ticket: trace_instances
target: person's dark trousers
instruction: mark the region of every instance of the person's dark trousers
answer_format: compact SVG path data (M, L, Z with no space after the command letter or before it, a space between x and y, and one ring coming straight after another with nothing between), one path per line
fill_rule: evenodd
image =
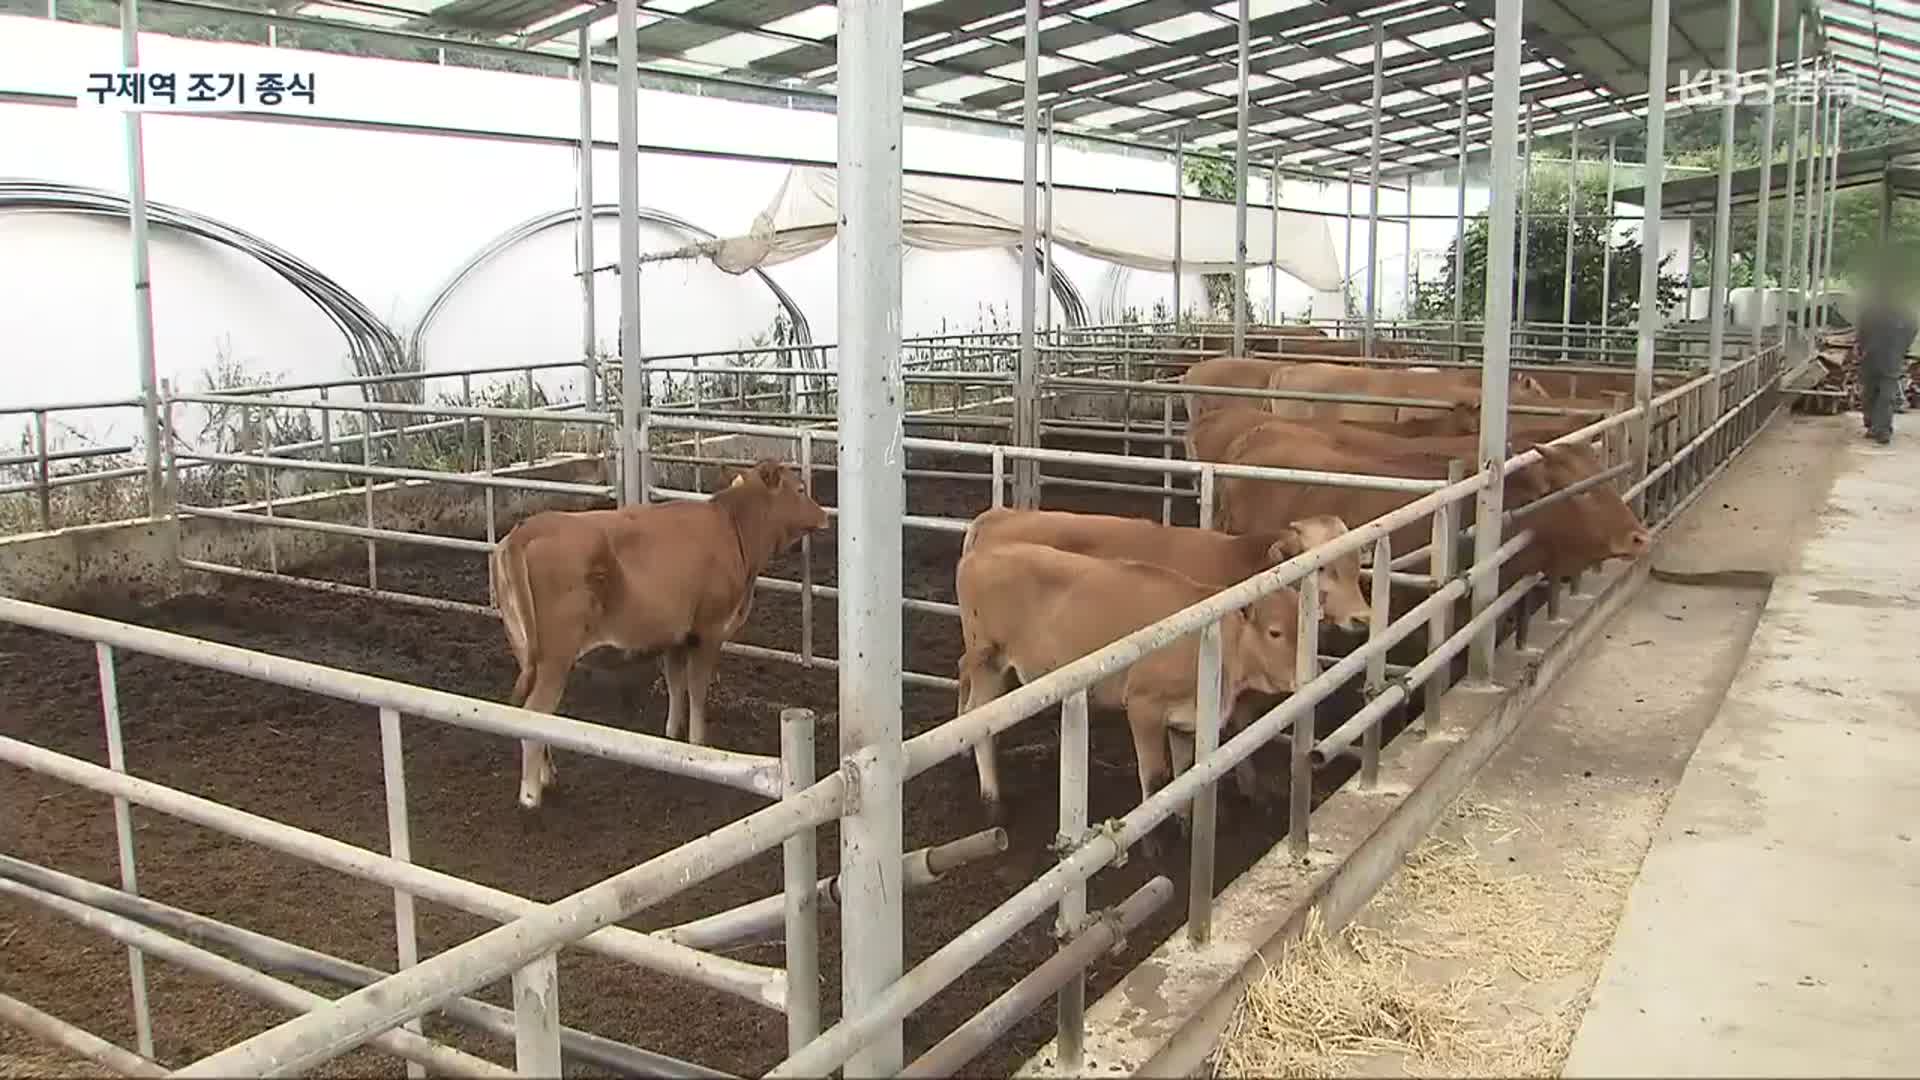
M1900 393L1899 376L1895 373L1881 374L1862 371L1862 408L1867 434L1877 442L1885 444L1891 440L1894 404Z

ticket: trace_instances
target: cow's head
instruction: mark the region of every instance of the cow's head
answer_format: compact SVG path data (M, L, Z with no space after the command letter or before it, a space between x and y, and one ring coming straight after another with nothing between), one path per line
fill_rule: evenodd
M1551 578L1568 577L1615 558L1635 558L1645 553L1650 547L1650 532L1610 483L1600 483L1534 511L1524 512L1516 516L1515 529L1532 528L1544 562L1542 568ZM1568 444L1535 444L1527 448L1539 453L1541 458L1509 475L1506 492L1509 506L1515 507L1589 479L1605 470L1601 457L1589 443Z
M1356 631L1365 628L1371 621L1371 605L1360 585L1361 556L1357 550L1323 566L1318 576L1322 621L1341 630ZM1268 558L1275 565L1337 539L1350 530L1342 518L1332 515L1323 515L1291 522L1269 549Z
M1230 614L1222 625L1222 647L1230 650L1243 687L1264 694L1288 694L1297 688L1296 648L1299 595L1293 587L1283 587Z
M1517 395L1526 396L1536 396L1543 398L1548 396L1547 392L1541 382L1533 376L1523 373L1515 373L1513 377L1513 383L1512 388Z
M828 514L806 491L797 471L778 460L761 459L745 472L736 475L730 486L755 485L768 492L767 508L768 520L783 538L781 546L786 547L799 540L805 533L824 528L828 523Z

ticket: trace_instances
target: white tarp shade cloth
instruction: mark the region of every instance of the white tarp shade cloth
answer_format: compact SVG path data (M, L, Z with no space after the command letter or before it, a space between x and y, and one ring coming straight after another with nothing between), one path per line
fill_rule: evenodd
M903 178L903 240L907 247L935 250L1017 247L1022 233L1023 191L1018 182L908 175ZM1170 272L1173 268L1174 200L1168 196L1056 188L1053 199L1056 244L1087 256L1144 271ZM798 165L791 169L769 207L756 217L751 234L703 246L720 269L736 274L800 257L834 240L838 218L836 174L833 169ZM1318 215L1280 210L1278 269L1317 290L1338 290L1343 280L1327 219ZM1182 265L1186 273L1230 273L1234 264L1234 207L1190 200L1184 207ZM1248 267L1264 266L1271 257L1273 230L1270 209L1248 206ZM1044 218L1044 197L1038 212Z

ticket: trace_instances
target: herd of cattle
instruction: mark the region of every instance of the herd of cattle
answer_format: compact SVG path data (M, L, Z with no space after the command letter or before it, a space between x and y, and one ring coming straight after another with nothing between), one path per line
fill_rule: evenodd
M706 501L531 515L497 544L490 566L494 594L519 671L512 701L534 711L553 712L576 660L600 646L661 656L670 695L666 736L706 743L705 698L722 646L742 628L751 610L754 583L771 559L829 521L791 467L763 459ZM1140 518L1049 510L993 509L969 523L955 573L964 652L957 672L962 713L1174 613L1418 498L1418 494L1286 481L1221 478L1215 487L1214 529L1166 525ZM1445 479L1453 462L1476 468L1480 387L1478 370L1388 369L1251 357L1202 359L1184 372L1189 460L1423 479ZM1124 714L1132 734L1143 800L1192 762L1199 636L1190 635L1105 678L1088 693L1095 713ZM1556 580L1647 551L1650 533L1611 485L1602 483L1516 515L1513 528L1534 530L1534 541L1501 569L1503 586L1536 571ZM1221 621L1224 726L1242 695L1283 695L1295 689L1297 591L1284 587ZM1584 417L1514 415L1511 448L1540 450L1539 460L1508 474L1504 505L1521 506L1596 476L1604 464L1592 443L1547 444L1590 422ZM1324 624L1348 631L1365 628L1371 615L1357 552L1318 575ZM1509 389L1513 403L1591 407L1622 387L1607 376L1519 376ZM1195 393L1198 387L1289 390L1446 403L1446 408ZM535 809L555 774L547 746L523 739L520 805ZM982 800L996 821L1003 815L995 756L990 735L973 746ZM1423 547L1429 528L1420 522L1392 535L1396 553ZM1341 339L1308 339L1286 346L1338 356ZM1261 797L1249 765L1235 774L1244 795Z

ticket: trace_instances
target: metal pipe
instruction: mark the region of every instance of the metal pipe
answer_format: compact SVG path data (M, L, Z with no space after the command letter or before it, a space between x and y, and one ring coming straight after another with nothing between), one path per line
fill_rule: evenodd
M1374 354L1377 311L1377 275L1382 113L1385 27L1377 21L1373 26L1373 62L1371 92L1372 109L1367 240L1366 301L1363 337L1363 354L1370 357Z
M1101 956L1122 945L1126 934L1136 929L1172 897L1172 884L1165 876L1155 876L1115 908L1101 913L1066 945L897 1074L902 1077L939 1078L961 1074L967 1064L1006 1035L1046 1000L1084 977L1084 970ZM1068 1072L1064 1050L1060 1058L1063 1072Z
M1370 582L1371 616L1369 624L1369 639L1377 639L1391 622L1391 600L1390 573L1375 573ZM1364 736L1360 777L1360 787L1369 789L1377 785L1379 757L1382 739L1381 724L1368 725ZM1386 688L1387 668L1386 652L1380 650L1368 661L1366 691L1369 699L1377 698ZM1380 568L1391 567L1391 536L1383 536L1376 542L1371 566Z
M1435 509L1432 517L1429 550L1430 576L1437 590L1454 579L1457 552L1457 508L1450 502ZM1451 668L1443 670L1425 685L1426 695L1420 723L1423 729L1434 729L1440 725L1442 700L1451 683ZM1429 652L1439 648L1450 636L1454 605L1450 602L1436 607L1428 623L1427 643ZM1451 486L1465 479L1464 464L1457 459L1449 461L1447 478Z
M1458 179L1456 191L1456 201L1453 279L1453 338L1457 344L1464 337L1464 279L1466 258L1465 241L1469 99L1471 76L1464 72L1461 76L1459 126L1457 136L1457 159ZM1456 344L1455 361L1464 361L1464 352Z
M1567 175L1567 193L1565 235L1563 247L1563 296L1560 358L1562 362L1567 362L1571 336L1574 273L1575 217L1578 191L1579 125L1575 122L1570 135L1570 158Z
M1215 877L1217 818L1217 791L1207 786L1197 793L1190 808L1191 819L1187 937L1195 948L1203 947L1211 940L1213 896ZM1219 746L1222 720L1231 702L1224 699L1222 660L1223 646L1220 624L1215 622L1202 629L1197 654L1194 749L1196 761L1211 756ZM1212 498L1203 496L1201 514L1204 519L1210 516Z
M641 287L639 215L637 0L616 0L617 81L617 131L621 372L621 414L618 444L620 451L619 505L632 506L645 504L652 477L645 476L638 436L641 427L645 372L641 354Z
M901 878L903 769L901 749L903 432L900 378L902 119L902 0L847 0L838 5L840 230L838 236L839 338L861 362L841 376L837 401L839 428L838 618L842 657L839 682L840 742L848 798L841 827L843 1015L864 1011L903 971ZM1033 328L1035 279L1033 242L1038 0L1028 0L1026 15L1026 79L1020 378L1025 390L1016 435L1037 443ZM848 1076L892 1074L905 1062L902 1029L897 1023L875 1033L846 1063Z
M1514 136L1518 111L1521 0L1496 0L1493 110L1490 147L1491 205L1488 215L1488 243L1479 463L1486 478L1476 493L1475 563L1484 563L1500 545L1503 490L1501 464L1506 458L1515 262L1514 247L1515 185ZM1470 660L1470 672L1475 679L1490 678L1494 641L1490 630L1475 641ZM1497 580L1481 579L1473 591L1473 612L1484 611L1497 597ZM1524 304L1525 275L1523 254L1519 290ZM1526 221L1522 214L1520 241L1524 248ZM1529 103L1528 124L1530 134L1532 110Z
M492 543L461 538L384 529L369 529L365 527L313 520L281 517L208 507L180 506L176 510L181 516L231 521L278 530L301 531L379 540L467 552L488 553L494 548Z
M1774 164L1775 104L1778 92L1777 72L1780 0L1771 0L1769 7L1766 72L1767 88L1764 110L1756 247L1752 282L1756 292L1756 305L1752 316L1751 343L1753 349L1758 350L1762 344L1762 332L1765 322L1766 274L1769 239L1769 217L1772 195L1772 177Z
M1645 120L1645 162L1643 169L1642 257L1640 271L1634 388L1637 422L1633 437L1637 473L1643 477L1648 471L1652 437L1654 356L1662 320L1659 308L1659 260L1665 156L1665 108L1671 0L1652 0L1649 28L1649 94Z
M0 1020L76 1054L119 1075L135 1077L166 1077L167 1070L147 1057L134 1053L4 993L0 993Z
M390 974L146 898L133 897L86 880L0 854L0 876L45 892L116 914L197 945L224 949L265 970L323 980L347 987L369 986ZM571 1028L560 1029L564 1052L576 1061L628 1075L669 1076L718 1080L727 1074ZM495 1035L511 1038L515 1026L511 1011L465 997L447 1001L440 1012L448 1018Z
M1270 222L1270 245L1268 265L1268 280L1269 302L1268 322L1277 326L1281 321L1278 303L1279 196L1281 187L1281 177L1277 161L1270 165L1268 178Z
M1832 279L1835 228L1838 214L1839 190L1838 178L1840 158L1844 148L1843 139L1844 132L1842 106L1839 94L1831 94L1832 136L1831 148L1828 158L1828 186L1829 196L1823 209L1826 216L1821 256L1819 327L1824 328L1829 320L1828 284Z
M136 361L140 386L149 516L160 517L166 512L161 470L161 440L157 367L154 347L148 212L146 193L142 113L129 108L123 118L127 176ZM138 69L139 0L122 0L120 7L120 37L123 68L130 73Z
M41 528L50 530L52 526L50 499L47 415L43 410L33 413L34 453L36 468L34 485L36 492Z
M402 736L399 713L391 708L382 708L378 710L383 766L383 786L386 803L390 856L398 862L411 863L410 832L407 811ZM397 887L393 892L398 968L405 968L417 962L418 956L415 913L412 895ZM425 1076L424 1072L411 1063L407 1067L409 1076ZM404 1026L416 1034L423 1032L417 1019Z
M1519 328L1524 332L1524 328L1531 322L1527 303L1529 255L1532 216L1531 212L1533 191L1532 152L1534 100L1529 97L1526 106L1522 136L1521 161L1518 182L1519 187L1518 254L1515 309Z
M1784 220L1785 232L1782 255L1781 281L1783 289L1779 306L1779 323L1781 342L1788 342L1788 310L1792 303L1797 280L1795 251L1796 193L1800 155L1800 128L1801 108L1797 92L1793 97L1789 126L1789 151ZM1804 59L1805 12L1796 16L1793 82L1800 80Z
M124 775L126 768L115 664L112 647L96 643L95 651L109 768ZM143 954L137 948L129 947L129 966L137 1049L142 1058L155 1058L153 1035ZM130 806L124 798L115 798L113 802L117 855L122 890L131 896L139 893Z
M273 467L294 471L304 471L403 480L421 480L475 487L603 497L610 493L605 486L540 480L486 477L470 473L452 473L382 466L371 467L342 462L281 458L258 455L203 454L175 454L178 461Z
M1828 137L1829 119L1825 98L1816 90L1810 120L1810 138L1806 179L1808 190L1805 212L1804 229L1807 238L1805 275L1806 291L1801 304L1801 323L1803 331L1811 336L1815 331L1813 318L1817 285L1816 281L1822 230L1816 224L1825 219L1820 208L1826 194L1825 144ZM1820 78L1820 65L1816 56L1812 72L1818 87ZM1817 337L1809 340L1817 349Z
M1730 81L1722 95L1717 189L1710 291L1709 342L1709 368L1718 374L1724 366L1725 326L1729 279L1732 162L1735 112L1739 99L1739 28L1741 0L1726 0L1726 73ZM1770 158L1762 170L1762 177L1770 175Z
M1038 111L1038 29L1040 0L1026 0L1023 40L1025 67L1023 98L1021 276L1019 346L1016 369L1013 435L1016 445L1038 446L1038 377L1035 344L1035 320L1037 277L1035 250L1038 154L1037 137ZM1014 506L1029 510L1037 505L1038 487L1032 462L1016 461L1014 479ZM891 103L883 102L880 107L891 108Z
M1059 807L1060 823L1054 846L1058 852L1069 852L1083 842L1087 828L1090 772L1088 697L1084 691L1068 696L1061 708ZM1066 1075L1078 1074L1084 1068L1085 1000L1085 978L1078 972L1059 988L1056 1028L1059 1066ZM1056 937L1068 941L1083 931L1087 919L1085 886L1068 887L1060 900Z
M1602 330L1602 346L1606 344L1607 338L1605 334L1610 322L1611 273L1614 239L1614 224L1616 167L1617 159L1615 137L1609 136L1607 144L1606 182L1606 207L1607 223L1602 233L1602 286L1600 304L1599 325ZM1656 258L1658 254L1657 240L1651 246Z
M1181 124L1175 132L1173 212L1174 216L1173 255L1173 278L1172 291L1174 328L1177 334L1184 315L1181 281L1183 272L1183 227L1185 188L1185 125Z
M580 218L577 228L577 253L581 291L583 404L588 411L594 409L598 399L598 365L596 331L597 327L593 208L594 202L593 159L595 148L592 118L592 99L593 79L590 31L588 25L581 25L577 33L578 54L577 79L579 87L579 144L577 148L577 190Z
M1250 16L1250 0L1237 0L1237 72L1236 145L1234 161L1235 219L1235 257L1232 293L1232 356L1245 355L1246 317L1248 143Z
M836 816L844 802L845 778L837 772L795 799L781 801L547 905L534 905L522 916L331 1003L328 1008L302 1016L176 1070L176 1077L216 1077L304 1071L384 1031L507 975L529 961L612 925L776 846L796 830L815 827ZM863 753L848 769L868 767L872 755Z
M322 996L254 970L212 952L181 942L129 919L103 911L6 879L0 879L0 894L30 901L72 922L229 985L280 1008L303 1013L303 1018L323 1015L332 1002ZM419 1061L447 1074L503 1078L516 1076L512 1071L405 1030L372 1032L367 1041L411 1061Z
M1054 155L1055 143L1054 110L1050 105L1045 114L1046 136L1044 152L1043 233L1042 259L1039 281L1051 283L1054 276ZM1035 284L1042 304L1040 323L1040 336L1051 342L1053 323L1053 291L1052 287L1042 288Z
M1288 848L1295 861L1304 861L1308 856L1312 782L1308 752L1313 742L1314 712L1309 708L1301 711L1296 718L1290 739L1291 767L1289 797ZM1295 657L1296 686L1307 687L1319 676L1318 649L1320 582L1321 570L1315 569L1302 578L1298 592ZM1407 620L1409 630L1414 622Z

